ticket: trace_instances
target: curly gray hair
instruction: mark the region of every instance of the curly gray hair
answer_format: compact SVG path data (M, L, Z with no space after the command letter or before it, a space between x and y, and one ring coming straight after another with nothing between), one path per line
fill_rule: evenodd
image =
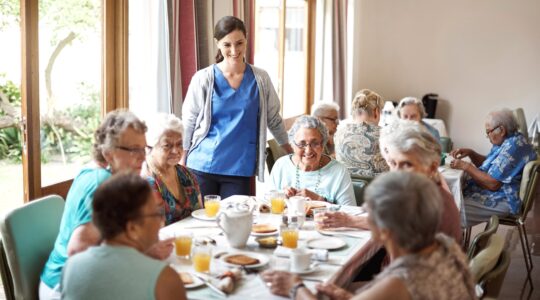
M380 175L366 188L365 195L366 203L369 213L369 217L377 228L389 230L399 246L413 252L417 252L433 243L438 230L442 208L441 205L442 201L439 189L434 182L424 175L418 173L395 171Z
M380 141L381 153L386 158L386 149L390 147L394 148L403 153L409 153L418 157L423 165L427 167L431 165L435 162L439 163L441 156L441 146L431 133L425 129L422 125L417 122L405 120L396 120L395 122L385 127L381 130Z
M493 128L500 126L504 127L507 133L507 136L513 135L514 133L518 131L519 126L515 117L512 111L506 108L494 111L493 111L488 114L486 118L486 123L490 125Z
M339 105L333 102L327 101L319 101L312 105L311 111L312 111L311 115L317 117L321 116L324 112L330 111L334 111L339 112L340 108Z
M146 124L142 121L132 112L120 109L108 113L94 133L94 142L92 150L93 157L98 163L106 164L107 162L103 154L103 151L109 150L115 147L120 136L127 128L131 128L139 133L144 134L147 130Z
M322 138L323 146L327 144L328 138L328 130L324 124L317 118L312 116L303 115L297 118L288 133L289 142L294 145L295 141L294 138L297 132L301 129L316 129L320 133Z
M149 146L154 147L158 144L164 133L170 131L178 133L183 137L183 127L181 119L172 114L159 113L154 115L152 119L147 122L148 128L146 135L147 142Z
M406 97L402 99L401 100L397 107L397 115L400 119L401 117L401 110L404 106L411 105L416 105L420 114L421 118L425 118L427 115L423 104L422 101L414 97Z

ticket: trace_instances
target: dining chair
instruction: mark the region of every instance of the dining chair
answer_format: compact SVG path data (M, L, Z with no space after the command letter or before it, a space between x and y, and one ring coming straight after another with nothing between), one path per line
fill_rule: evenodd
M499 224L499 219L497 216L493 215L487 223L484 231L477 234L467 250L467 255L470 260L481 250L485 248L491 236L497 232Z
M266 148L267 152L267 156L266 161L268 169L269 174L270 173L272 169L275 162L281 157L286 155L287 154L285 150L279 145L275 139L270 139L272 140L268 140L268 147Z
M527 140L529 139L528 132L527 124L525 116L524 111L522 108L518 108L512 111L515 117L518 124L518 130Z
M13 290L13 283L7 260L6 253L4 249L3 243L0 237L0 272L4 291L5 299L14 299Z
M498 261L494 268L485 274L481 279L479 283L480 287L482 287L483 291L482 299L490 298L495 299L499 299L499 294L503 284L506 273L510 264L511 258L510 254L508 250L503 250L499 257Z
M518 228L522 249L527 271L527 276L532 286L532 281L530 275L533 265L531 253L528 239L525 226L524 225L528 214L531 208L535 198L537 189L540 182L540 159L528 162L525 167L523 172L519 195L522 200L519 213L515 215L499 218L499 223L503 225L514 226Z
M13 294L13 299L38 299L38 292L40 280L40 275L54 245L59 229L65 202L63 198L57 195L50 195L30 202L7 213L0 222L0 233L2 238L3 246L7 263L7 268L12 278ZM4 281L4 285L9 284Z
M374 178L375 177L363 176L355 174L351 174L351 179L355 196L357 206L362 206L364 200L363 198L364 190L367 186Z

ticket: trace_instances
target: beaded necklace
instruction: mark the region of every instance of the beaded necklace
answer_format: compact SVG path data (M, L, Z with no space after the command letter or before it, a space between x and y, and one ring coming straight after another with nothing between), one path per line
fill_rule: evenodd
M319 162L319 166L317 175L317 179L314 190L314 193L320 195L319 187L321 180L322 159L322 158L322 156ZM296 181L295 185L297 190L301 189L300 188L300 178L299 167L300 161L295 165L296 167ZM292 159L292 153L291 156L291 160L294 162Z

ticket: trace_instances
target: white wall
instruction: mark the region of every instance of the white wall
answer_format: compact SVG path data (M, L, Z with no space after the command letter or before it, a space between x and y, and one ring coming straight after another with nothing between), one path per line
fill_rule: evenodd
M361 28L356 28L354 42L357 46L354 53L355 80L352 84L351 93L361 88L369 88L381 94L385 99L398 100L406 95L420 97L429 92L439 93L440 99L436 116L444 119L455 147L471 147L486 153L491 146L484 135L484 117L492 109L505 107L512 108L523 107L529 123L540 111L540 1L536 0L366 0L356 0L354 9Z

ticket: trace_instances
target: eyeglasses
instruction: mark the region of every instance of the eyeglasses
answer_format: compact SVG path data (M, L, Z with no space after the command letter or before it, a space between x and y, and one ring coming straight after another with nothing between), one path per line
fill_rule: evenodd
M337 124L339 124L339 118L334 118L322 116L320 118L329 120L334 123Z
M487 131L485 133L486 137L490 137L488 136L494 131L500 128L500 126L497 126L489 130L485 130Z
M294 141L292 142L299 148L304 149L308 147L309 146L313 149L318 148L322 146L322 142L320 141L314 141L310 143L308 143L302 142L298 143Z
M113 147L127 152L132 156L145 156L146 154L146 149L147 147L142 148L134 147L116 146Z
M143 214L138 215L137 218L141 218L152 217L163 219L164 218L166 213L164 208L157 209L159 210L153 213Z
M175 144L171 144L167 143L163 145L160 145L161 149L166 152L170 152L174 148L181 150L183 149L183 142L181 141Z

